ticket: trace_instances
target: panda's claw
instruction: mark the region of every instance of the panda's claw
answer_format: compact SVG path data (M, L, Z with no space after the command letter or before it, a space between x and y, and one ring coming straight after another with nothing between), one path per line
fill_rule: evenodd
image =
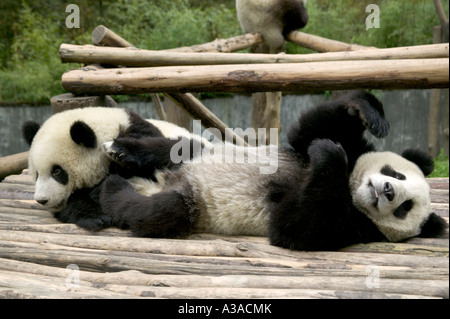
M114 141L109 141L111 142L104 142L103 147L107 156L112 160L120 164L124 162L126 158L126 153L117 146Z

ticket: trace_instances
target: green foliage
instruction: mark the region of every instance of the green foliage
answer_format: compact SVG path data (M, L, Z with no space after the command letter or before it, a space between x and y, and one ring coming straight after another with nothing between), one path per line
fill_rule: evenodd
M236 23L234 11L226 8L223 4L213 7L206 7L202 9L189 6L186 0L178 0L151 2L145 2L137 0L122 0L111 4L106 15L106 19L112 25L106 25L121 35L136 46L141 48L158 50L192 45L210 41L218 37L229 37L240 33L239 27Z
M444 152L442 148L439 155L434 159L435 165L435 169L429 177L449 177L449 158L443 154L445 153Z
M62 64L59 59L58 51L60 43L90 44L92 31L98 24L103 24L122 36L137 47L156 50L204 43L219 38L225 38L241 34L235 11L235 0L75 0L71 1L59 0L0 0L0 101L47 101L50 97L64 92L60 82L62 73L71 68L77 68L78 64ZM406 1L376 0L365 1L355 0L310 0L307 5L310 20L305 32L346 42L379 47L390 47L430 43L432 39L432 28L439 23L432 0L410 0ZM380 8L381 28L365 30L366 5L370 3L377 3ZM80 11L81 24L79 29L68 29L65 25L65 20L69 13L64 12L68 3L78 4ZM309 51L289 43L287 47L287 53L304 53ZM448 0L442 0L448 16Z
M372 0L368 1L354 0L316 0L307 2L307 7L310 19L308 24L303 30L304 32L348 43L353 43L381 48L428 44L432 43L433 26L439 25L440 23L436 13L433 1L421 0L396 1L388 0ZM367 4L378 4L380 11L380 28L366 29L365 21L369 13L364 12ZM288 43L287 48L287 53L305 53L312 52L296 45ZM441 0L448 18L448 0Z

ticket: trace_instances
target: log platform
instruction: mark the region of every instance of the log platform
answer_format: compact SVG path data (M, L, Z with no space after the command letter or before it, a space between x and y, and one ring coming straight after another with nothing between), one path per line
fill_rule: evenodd
M440 239L415 238L403 243L375 243L354 245L336 252L298 252L271 246L266 238L245 236L233 237L204 234L196 234L187 239L153 239L132 237L129 232L112 228L99 232L88 232L72 224L60 224L50 212L44 210L33 200L34 184L26 169L22 174L9 176L0 185L0 297L7 298L445 298L449 299L449 244L448 233ZM444 178L430 179L433 211L449 220L449 178Z

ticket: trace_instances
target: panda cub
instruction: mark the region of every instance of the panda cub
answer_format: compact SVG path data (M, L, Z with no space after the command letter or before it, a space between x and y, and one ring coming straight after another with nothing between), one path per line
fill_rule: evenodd
M305 27L309 18L305 8L306 0L236 0L236 6L237 16L243 31L247 33L256 32L261 34L265 43L269 48L271 53L277 53L284 51L285 37L292 31Z
M171 147L181 139L190 140L195 137L186 130L168 122L156 120L145 120L132 111L116 108L90 107L88 108L70 110L53 115L42 125L32 121L25 122L22 128L24 137L30 146L29 157L29 165L30 174L36 179L34 199L45 208L54 212L56 218L63 222L70 222L91 230L99 229L110 226L109 218L101 214L101 210L97 200L96 186L110 173L118 174L126 178L130 177L130 171L135 176L139 176L152 180L156 171L164 168L173 169L180 165L172 162L169 156ZM151 148L153 155L145 157L145 163L138 163L136 167L130 165L123 167L112 162L103 149L103 143L124 136L146 144L147 148ZM139 154L139 149L132 149L133 154ZM145 166L145 170L140 170L140 166Z
M357 90L337 100L326 102L304 112L288 132L289 147L264 146L252 147L242 154L237 146L225 143L202 155L201 161L187 161L175 170L161 170L154 174L157 182L137 177L127 180L115 174L109 175L99 187L99 199L102 213L110 219L112 225L131 230L136 236L153 237L183 237L195 232L210 232L219 234L268 236L272 245L299 250L335 250L352 244L376 241L399 241L415 236L435 237L443 233L448 224L431 210L429 187L425 178L433 169L433 161L427 154L417 150L406 150L400 155L389 152L375 152L373 145L364 138L365 130L379 138L387 136L389 128L381 103L371 94ZM125 168L130 163L143 163L147 157L155 158L159 151L150 144L137 152L130 152L130 145L140 142L132 139L118 139L104 145L112 159ZM268 162L250 161L249 156L256 152L269 153L269 159L276 159L277 167L272 174L261 174L261 168ZM227 161L222 154L238 154L245 158L238 161Z

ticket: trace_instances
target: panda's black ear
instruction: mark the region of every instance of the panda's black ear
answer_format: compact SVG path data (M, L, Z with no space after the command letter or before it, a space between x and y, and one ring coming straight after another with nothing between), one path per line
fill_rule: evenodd
M97 139L94 131L85 122L81 121L77 121L72 124L72 125L70 129L70 132L72 140L76 143L85 147L90 148L96 148L97 146Z
M443 218L438 215L434 213L431 213L429 217L423 224L421 229L421 233L417 236L419 237L426 238L433 238L442 236L445 232L446 228L448 227L447 223Z
M433 172L434 168L434 162L431 156L427 153L417 149L407 149L402 153L402 157L416 164L421 170L425 176L427 176Z
M34 121L27 121L23 123L22 128L22 135L25 140L28 144L29 146L31 145L34 138L40 128L40 124Z

